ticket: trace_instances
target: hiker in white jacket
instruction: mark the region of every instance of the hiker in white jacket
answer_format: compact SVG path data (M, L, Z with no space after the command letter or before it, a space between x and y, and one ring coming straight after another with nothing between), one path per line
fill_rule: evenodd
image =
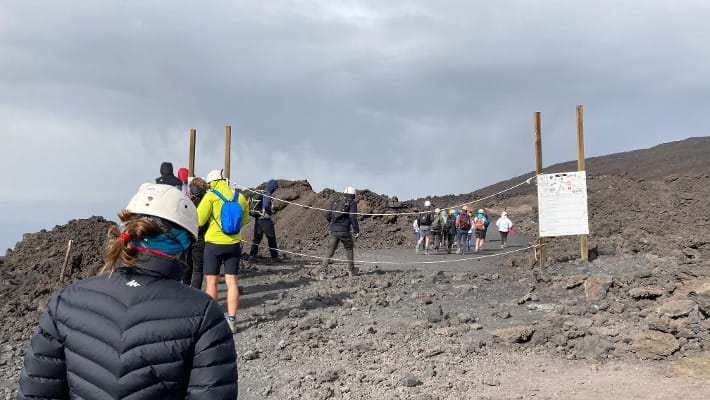
M496 221L496 225L497 225L500 233L501 241L501 248L506 248L507 244L507 238L509 231L512 227L512 222L507 216L507 212L503 211L500 218Z

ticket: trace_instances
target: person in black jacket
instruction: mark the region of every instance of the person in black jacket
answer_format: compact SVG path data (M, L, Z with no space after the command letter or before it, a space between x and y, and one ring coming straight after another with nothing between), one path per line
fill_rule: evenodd
M160 184L165 184L177 187L177 188L182 189L183 183L179 178L174 175L172 163L168 162L162 162L160 169L160 177L156 178L155 183Z
M237 399L237 365L233 337L218 304L206 294L179 282L183 270L176 256L186 250L197 234L197 216L194 204L179 190L173 186L145 183L120 214L121 224L110 228L109 233L112 238L105 249L103 274L74 283L58 291L51 299L30 342L19 381L18 399Z
M204 277L203 269L204 261L204 253L205 243L204 238L206 230L209 224L209 222L203 226L199 226L197 239L188 250L186 266L182 280L184 284L189 285L201 291ZM200 177L194 177L190 183L189 190L186 194L192 201L196 208L202 198L210 188L208 184Z
M254 191L250 197L250 215L255 218L254 226L253 239L252 245L250 251L250 258L254 258L258 255L259 246L264 235L266 235L270 254L272 261L278 262L278 252L276 236L274 224L272 220L273 211L272 206L272 199L273 193L278 187L278 183L272 179L267 182L264 193ZM261 207L252 211L252 204L255 202L258 206L258 201L255 201L255 196L261 197Z
M357 274L354 265L354 238L359 237L359 226L357 220L357 204L354 199L355 197L355 189L351 187L347 187L342 194L332 201L330 209L325 216L329 224L330 237L327 254L322 265L320 276L320 280L332 278L333 277L327 274L328 266L336 250L339 243L342 242L347 254L348 264L347 274L351 276ZM350 232L351 226L353 233Z

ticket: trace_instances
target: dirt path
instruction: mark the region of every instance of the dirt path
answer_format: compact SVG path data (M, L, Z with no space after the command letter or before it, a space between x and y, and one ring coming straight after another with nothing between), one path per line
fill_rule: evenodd
M447 263L415 264L421 261L458 260L490 255L525 247L528 239L520 235L512 238L508 249L502 250L492 234L483 251L477 255L440 254L425 256L408 249L357 250L356 259L378 263L358 265L365 273L353 278L342 276L324 281L316 280L318 261L293 259L278 265L255 264L243 272L240 283L244 290L240 306L240 332L235 336L240 357L240 399L329 399L571 399L706 399L710 390L709 357L684 358L674 361L644 361L632 356L604 360L568 359L547 347L522 348L495 342L490 333L496 329L536 323L545 319L546 308L502 307L505 303L525 295L533 279L523 271L503 267L502 256ZM342 271L343 263L337 263L334 270Z

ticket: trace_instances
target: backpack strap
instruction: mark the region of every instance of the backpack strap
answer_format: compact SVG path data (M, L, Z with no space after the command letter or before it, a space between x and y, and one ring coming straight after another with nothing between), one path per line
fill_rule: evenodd
M212 189L208 191L216 194L222 201L227 202L229 201L218 191L213 189ZM235 192L235 197L237 194L237 192Z

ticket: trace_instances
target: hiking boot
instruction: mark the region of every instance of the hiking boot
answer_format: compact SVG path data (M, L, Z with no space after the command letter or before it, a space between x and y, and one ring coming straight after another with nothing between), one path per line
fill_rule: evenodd
M229 320L229 317L225 317L227 321L229 327L232 333L235 334L237 333L237 324L236 320L232 321Z
M462 253L461 249L457 249L456 252L457 255L463 254Z
M415 249L415 253L419 253L419 248L418 245Z

